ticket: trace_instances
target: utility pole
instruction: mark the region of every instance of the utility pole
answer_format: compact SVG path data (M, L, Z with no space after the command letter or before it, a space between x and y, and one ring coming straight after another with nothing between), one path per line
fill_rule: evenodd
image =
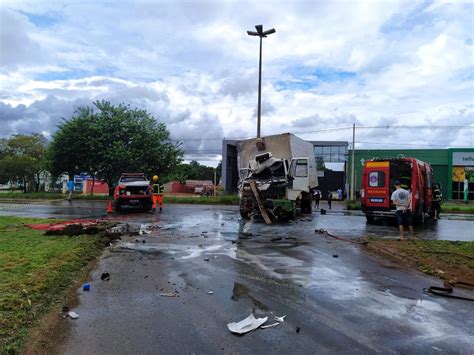
M216 196L217 180L217 168L215 168L214 171L214 187L213 196Z
M260 138L261 116L261 87L262 65L262 39L267 37L269 35L276 32L273 28L267 31L263 31L263 25L256 25L255 27L257 31L247 31L247 34L251 36L258 36L260 39L259 63L259 71L258 94L258 98L257 121L257 138Z
M353 200L354 200L355 182L355 122L353 125L353 131L352 148L351 167L351 178L350 195L350 199Z

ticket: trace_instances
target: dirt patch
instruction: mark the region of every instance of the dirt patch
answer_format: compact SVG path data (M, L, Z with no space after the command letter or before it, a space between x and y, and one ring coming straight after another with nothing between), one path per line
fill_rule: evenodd
M364 246L365 250L371 253L383 256L395 261L400 265L415 268L427 274L436 276L448 282L464 282L474 285L474 242L443 241L435 240L430 241L418 240L409 240L405 241L369 239L369 243Z

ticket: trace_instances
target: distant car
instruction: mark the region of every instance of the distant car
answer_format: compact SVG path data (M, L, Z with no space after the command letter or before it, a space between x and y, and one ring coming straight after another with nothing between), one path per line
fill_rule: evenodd
M153 202L152 191L150 187L150 183L144 173L123 173L119 179L114 191L115 211L121 211L125 207L129 207L142 209L148 211L152 210Z

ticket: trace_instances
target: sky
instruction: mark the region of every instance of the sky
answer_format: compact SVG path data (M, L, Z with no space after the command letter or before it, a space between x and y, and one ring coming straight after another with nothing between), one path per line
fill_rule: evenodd
M44 1L0 0L0 137L40 132L50 140L62 119L70 119L79 106L91 106L95 100L108 100L115 104L123 103L146 110L168 126L172 139L184 142L186 160L196 159L203 164L215 166L221 158L222 138L237 139L254 137L256 133L259 39L245 33L259 23L266 29L275 28L276 32L263 40L262 109L262 136L290 132L308 140L335 140L352 141L352 124L356 125L356 148L398 149L460 147L474 147L474 2L416 1L188 1Z

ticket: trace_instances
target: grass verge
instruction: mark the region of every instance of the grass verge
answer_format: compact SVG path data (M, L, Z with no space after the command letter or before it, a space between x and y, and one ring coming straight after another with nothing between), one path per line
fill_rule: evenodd
M370 238L367 247L369 251L398 261L405 266L414 267L427 274L436 276L448 281L462 281L474 284L474 242L449 241L433 240L408 240L403 242L396 240L385 240Z
M96 235L83 235L74 237L62 236L44 236L42 231L36 231L24 226L25 223L45 222L50 220L1 216L0 222L0 354L10 354L18 352L21 348L29 330L37 324L43 315L51 309L55 303L63 301L69 288L73 281L82 275L85 266L99 255L104 245L104 238Z
M164 203L201 204L211 204L238 205L239 201L238 195L204 196L195 195L187 196L175 196L164 194ZM0 200L57 200L66 198L66 194L54 193L48 193L41 192L37 193L0 193ZM100 195L76 194L72 196L74 200L111 200L112 198L108 196Z
M66 199L67 194L47 192L29 192L25 193L19 192L5 192L0 194L0 199L27 200L53 200ZM90 200L88 199L97 200L106 200L110 198L109 196L103 195L78 194L74 194L73 197L75 199L81 199Z
M238 195L232 195L212 196L206 197L208 196L188 196L190 197L179 196L165 195L164 196L164 203L172 203L195 204L211 204L215 205L219 204L230 205L238 205L239 201Z
M463 204L446 202L441 205L441 212L450 213L448 212L468 213L474 213L474 203L468 204Z
M345 202L347 211L348 210L360 210L361 208L361 204L360 200L346 200Z

